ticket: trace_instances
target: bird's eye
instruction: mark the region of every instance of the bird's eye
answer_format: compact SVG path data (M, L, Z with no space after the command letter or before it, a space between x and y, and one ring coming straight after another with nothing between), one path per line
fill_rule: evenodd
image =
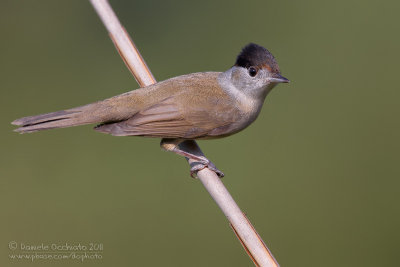
M253 67L250 67L248 71L250 76L252 77L256 76L257 72L257 69Z

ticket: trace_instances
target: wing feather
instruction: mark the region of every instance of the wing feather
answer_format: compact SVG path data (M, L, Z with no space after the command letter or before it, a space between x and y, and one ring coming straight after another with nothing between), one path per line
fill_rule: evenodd
M204 83L201 88L202 92L192 89L195 87L190 87L164 99L152 105L139 110L128 119L120 122L111 122L107 124L100 125L94 129L99 132L108 133L117 136L142 136L168 138L177 138L192 139L214 137L222 135L228 135L235 130L235 123L241 118L242 114L232 103L228 97L224 96L222 90L215 89L211 90L214 84L208 84Z

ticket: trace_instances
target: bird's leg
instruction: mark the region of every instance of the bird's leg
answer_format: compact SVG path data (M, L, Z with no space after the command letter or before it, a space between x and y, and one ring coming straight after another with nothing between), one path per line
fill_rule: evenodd
M185 157L191 159L195 160L201 163L206 165L210 162L207 158L203 156L199 156L186 151L180 149L178 145L185 141L186 140L178 139L170 139L165 138L163 139L162 139L160 144L161 148L167 151L176 153L177 154Z
M160 144L161 148L167 151L172 152L190 159L194 160L195 162L190 164L191 166L191 176L193 177L199 171L207 167L214 172L221 178L225 175L222 172L218 170L214 164L202 155L195 155L192 151L197 152L202 154L201 151L193 151L197 149L192 145L195 145L194 141L190 140L163 138ZM191 152L188 152L189 149Z

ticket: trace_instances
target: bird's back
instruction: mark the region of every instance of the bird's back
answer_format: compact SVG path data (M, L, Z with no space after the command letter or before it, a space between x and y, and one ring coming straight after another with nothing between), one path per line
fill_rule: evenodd
M74 126L93 123L108 124L117 123L128 120L140 112L158 104L168 98L173 100L177 107L182 110L182 104L189 103L193 105L200 100L213 95L218 98L218 90L216 91L218 72L206 72L202 73L195 73L176 77L142 88L138 89L100 101L86 105L70 109L34 116L25 117L14 121L13 124L21 127L15 130L22 133L33 132L48 129L69 127Z

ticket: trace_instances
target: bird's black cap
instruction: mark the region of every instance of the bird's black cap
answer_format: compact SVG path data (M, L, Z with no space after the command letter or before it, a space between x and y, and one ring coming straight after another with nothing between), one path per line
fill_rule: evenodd
M265 48L254 43L250 43L243 48L241 52L238 56L235 65L241 67L248 68L251 66L258 68L267 68L271 72L276 73L280 73L278 65L273 55Z

